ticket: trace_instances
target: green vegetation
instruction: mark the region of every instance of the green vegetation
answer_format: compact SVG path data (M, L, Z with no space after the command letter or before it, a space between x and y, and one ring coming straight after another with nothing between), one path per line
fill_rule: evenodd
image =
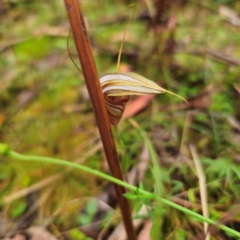
M140 229L144 228L147 218L153 219L152 237L166 239L189 239L204 236L204 225L195 217L190 217L188 213L180 213L176 208L164 205L164 210L160 211L163 203L141 195L141 191L146 191L181 205L188 204L191 210L201 215L203 206L200 195L201 186L189 143L195 148L204 172L207 189L207 204L209 211L209 223L218 223L240 233L239 217L240 149L240 57L239 44L240 40L239 25L232 24L231 20L240 10L239 1L222 0L210 1L175 3L166 8L162 20L154 25L150 20L149 9L144 1L136 3L137 10L134 18L127 32L120 67L121 71L132 71L153 80L161 86L187 99L189 103L189 107L177 98L167 94L157 95L141 112L121 121L114 134L122 165L125 174L143 160L150 159L147 169L143 170L139 188L134 187L127 195L135 208L134 217L143 219ZM5 143L15 151L27 155L41 156L65 159L70 163L78 163L103 173L109 174L83 77L74 66L68 54L66 45L69 28L63 1L54 0L49 1L5 1L0 8L1 13L0 42L0 142ZM94 198L106 188L108 182L97 176L71 168L53 164L45 164L41 160L24 162L5 156L0 156L0 197L1 203L0 214L5 216L13 227L2 233L0 227L0 237L9 236L17 230L36 225L45 225L53 235L70 239L89 239L77 227L103 220L100 226L105 231L108 227L112 230L119 222L118 210L114 209L114 216L107 224L107 213L99 214ZM117 56L125 28L132 10L128 6L128 1L83 1L82 5L86 19L99 75L116 71ZM237 239L226 232L213 225L211 229L211 239ZM70 39L70 50L74 60L79 64L72 39ZM138 214L142 205L147 205L147 215ZM221 9L231 10L233 15L226 17Z

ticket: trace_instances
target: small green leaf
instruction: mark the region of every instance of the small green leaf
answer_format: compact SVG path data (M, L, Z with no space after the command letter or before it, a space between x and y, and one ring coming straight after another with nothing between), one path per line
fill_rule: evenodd
M147 210L149 217L152 221L154 220L154 216L153 211L148 208L147 209Z
M138 199L138 195L134 194L135 193L127 192L129 193L125 193L124 195L127 199L134 200Z
M233 165L232 164L231 169L236 175L239 180L240 178L240 169L238 169L238 166Z
M71 239L76 240L91 240L93 239L88 237L78 229L74 228L76 229L72 229L70 232Z
M77 223L81 225L86 225L91 223L93 218L91 215L86 214L82 214L78 216L77 219Z
M150 207L153 207L153 202L152 204L151 200L147 199L142 199L143 204Z
M91 199L90 202L89 200L86 206L86 212L91 215L93 215L97 212L98 208L98 205L96 200L95 199Z
M156 195L154 194L145 194L142 199L142 200L147 201L154 199L156 199Z
M11 216L14 218L16 218L22 215L26 209L27 207L27 205L25 201L20 201L22 202L18 202L14 207L11 212Z
M4 156L8 156L10 152L10 149L8 145L1 143L0 144L0 154Z
M143 204L142 201L139 201L136 206L135 213L136 211L136 214L139 212Z
M190 201L190 202L194 203L195 201L195 195L193 190L191 189L190 188L187 192L188 196L188 198Z
M174 194L181 190L183 187L183 183L181 181L175 180L170 181L172 182L173 186L171 189L171 193Z
M144 190L144 187L142 181L140 181L139 186L140 189L143 190Z

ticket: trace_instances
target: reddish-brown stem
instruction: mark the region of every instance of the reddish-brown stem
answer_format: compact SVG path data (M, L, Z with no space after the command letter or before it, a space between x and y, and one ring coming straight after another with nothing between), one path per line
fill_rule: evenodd
M80 5L79 0L64 0L75 43L77 50L82 69L83 74L92 104L96 120L98 126L104 149L106 157L112 173L114 177L123 180L122 174L116 149L111 130L110 123L106 108L102 91L100 84L98 75L91 48L90 41L84 19L84 16ZM117 196L127 234L129 240L134 240L136 239L134 230L131 218L131 212L129 203L123 195L126 191L122 186L115 185Z

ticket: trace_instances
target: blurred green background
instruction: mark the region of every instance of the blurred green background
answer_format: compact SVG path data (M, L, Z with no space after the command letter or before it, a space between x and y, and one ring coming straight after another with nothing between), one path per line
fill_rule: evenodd
M189 147L190 142L196 148L202 163L206 177L211 218L215 220L222 219L228 214L230 220L223 222L239 230L240 210L234 212L230 210L239 203L240 165L240 47L240 2L227 0L201 1L181 1L167 2L161 13L159 9L159 1L134 1L136 8L136 13L127 30L120 67L120 71L132 71L156 82L161 86L187 99L189 107L178 98L165 94L156 96L136 115L131 116L148 134L159 157L159 163L169 176L170 181L166 184L167 196L181 196L190 202L200 204L199 184ZM91 105L83 78L70 59L67 49L67 37L69 33L69 25L63 1L55 0L47 1L9 0L0 2L0 141L8 144L14 150L27 154L56 157L73 161L77 161L104 172L109 172L101 145ZM0 231L2 237L32 225L46 225L54 235L71 239L86 239L75 228L84 224L84 220L79 220L80 209L85 206L88 200L100 193L107 183L102 180L74 170L69 171L60 166L18 162L0 156L0 181L1 213L8 221L8 228ZM116 1L103 0L97 1L86 1L81 1L91 41L99 76L116 71L117 57L124 31L134 9L127 7L131 2L126 0ZM119 123L116 140L125 173L139 161L144 142L138 131L125 119ZM162 231L167 234L174 232L179 233L179 239L188 239L202 231L200 227L194 230L190 227L197 225L194 220L182 221L176 213L170 216L171 209L167 209ZM142 180L147 190L151 190L154 183L149 169ZM77 65L79 64L73 41L71 36L69 43L71 53ZM223 239L232 239L221 232ZM27 189L25 193L21 195L22 189ZM36 189L28 188L36 185ZM134 110L129 108L130 113Z

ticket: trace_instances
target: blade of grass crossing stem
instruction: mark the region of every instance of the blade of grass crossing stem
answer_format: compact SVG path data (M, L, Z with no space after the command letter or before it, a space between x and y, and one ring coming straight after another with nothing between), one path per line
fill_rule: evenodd
M97 176L126 188L134 192L138 191L142 194L153 199L155 195L151 193L132 185L118 179L94 169L92 169L83 165L68 161L54 158L38 156L28 156L12 151L8 145L0 143L0 154L4 157L8 157L16 159L20 161L27 161L31 162L33 161L51 164L56 164L60 165L74 168L88 173ZM171 207L191 216L203 222L204 221L217 227L221 229L230 235L236 237L240 238L240 232L223 225L219 224L215 221L209 218L207 218L193 211L183 207L167 199L161 198L162 197L157 197L159 201Z
M142 136L148 149L152 163L152 173L155 184L155 190L156 194L158 197L162 197L164 193L164 185L162 179L163 172L161 170L159 164L158 156L157 155L153 145L151 141L148 137L146 133L138 124L138 123L131 119L129 119L129 121L134 127L138 129L138 130ZM160 226L162 225L162 217L164 213L164 210L163 205L161 201L156 201L156 208L154 212L154 219L152 227L151 232L152 239L163 239L163 237L160 230L161 230Z

